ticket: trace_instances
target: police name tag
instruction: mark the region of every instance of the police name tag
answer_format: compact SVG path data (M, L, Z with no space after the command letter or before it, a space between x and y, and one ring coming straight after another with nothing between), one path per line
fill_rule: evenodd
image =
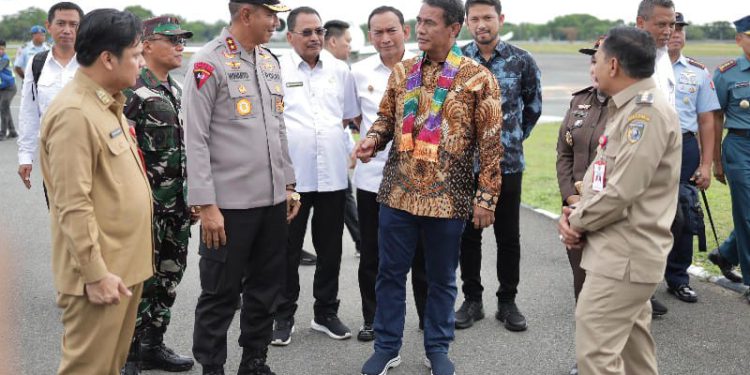
M604 189L606 182L605 180L606 164L603 160L598 160L593 163L593 179L592 190L596 192L600 192Z
M113 138L114 138L122 134L122 129L120 128L118 128L110 132L110 137Z
M303 82L287 82L286 85L286 87L290 88L297 87L301 87L303 86Z

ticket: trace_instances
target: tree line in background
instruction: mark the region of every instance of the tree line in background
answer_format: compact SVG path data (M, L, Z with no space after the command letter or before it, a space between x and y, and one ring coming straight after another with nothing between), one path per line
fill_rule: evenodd
M602 20L587 14L571 14L558 17L544 24L519 23L521 24L505 23L502 33L513 32L513 40L536 41L592 41L603 35L612 27L627 24L622 20ZM35 7L31 7L11 15L3 16L0 25L0 38L7 40L24 41L29 38L29 30L32 25L43 24L47 16L47 11ZM735 30L730 22L722 21L717 21L702 25L692 25L687 28L687 34L688 40L734 40ZM223 21L208 23L201 21L188 21L178 16L186 30L190 30L194 33L193 42L205 42L220 34L221 29L228 24ZM125 9L144 19L154 16L153 12L141 6L130 6ZM468 29L464 28L458 39L471 39ZM407 21L413 31L417 21L412 19ZM365 23L359 26L364 32L368 31ZM410 41L416 41L415 33L412 32Z

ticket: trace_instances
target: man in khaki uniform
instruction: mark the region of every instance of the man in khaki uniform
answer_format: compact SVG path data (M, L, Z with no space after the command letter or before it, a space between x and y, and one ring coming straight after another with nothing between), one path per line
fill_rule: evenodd
M663 276L667 257L673 241L670 229L677 207L677 193L681 161L681 134L675 112L652 78L655 58L654 40L645 32L631 27L618 27L611 30L594 56L594 76L602 92L611 96L609 105L610 120L600 141L596 156L583 179L582 199L576 205L564 208L559 224L560 238L569 248L583 248L581 266L587 274L576 308L576 355L580 373L589 375L658 374L654 343L650 330L652 308L649 300Z
M125 361L135 324L136 311L142 290L142 282L153 274L151 229L152 211L151 192L135 140L123 115L124 96L119 91L134 84L142 63L140 37L142 28L140 20L129 12L101 9L87 14L81 22L75 46L80 67L74 78L51 103L42 124L40 155L42 173L49 195L52 242L52 263L58 306L63 310L61 320L63 324L62 358L57 374L118 374Z

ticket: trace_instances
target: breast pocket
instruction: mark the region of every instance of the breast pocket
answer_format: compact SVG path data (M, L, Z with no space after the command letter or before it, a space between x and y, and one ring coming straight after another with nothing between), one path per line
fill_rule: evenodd
M228 75L234 74L243 79L233 79L230 76L227 82L228 86L230 99L226 106L230 114L229 118L233 120L242 120L256 118L260 112L259 101L257 94L257 89L255 85L250 79L250 74L243 71L229 72Z
M130 147L125 135L121 134L113 138L108 139L107 142L108 158L110 167L113 171L122 170L122 168L127 168L127 163L130 162L127 151ZM121 182L117 173L113 173L112 178L119 183Z
M734 87L731 89L733 98L738 101L745 100L750 100L750 86L744 86L740 87Z

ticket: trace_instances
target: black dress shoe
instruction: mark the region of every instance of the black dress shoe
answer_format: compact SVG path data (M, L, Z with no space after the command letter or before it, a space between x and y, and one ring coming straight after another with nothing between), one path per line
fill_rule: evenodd
M141 342L141 351L140 355L141 361L141 367L143 370L158 369L170 372L181 372L190 370L194 365L194 360L190 357L178 355L163 343L163 337L161 333L156 333L152 331L148 331Z
M17 138L18 136L18 134L14 131L8 134L7 138L11 139L13 138Z
M140 375L140 369L138 363L133 361L128 361L121 370L120 373L122 375Z
M317 259L316 255L306 251L303 249L302 251L301 249L300 265L308 266L311 265L316 265Z
M204 365L202 370L202 374L205 375L225 375L224 369L222 365Z
M480 320L485 317L483 309L483 305L482 301L473 301L465 300L455 314L455 329L463 329L470 328L475 322Z
M373 341L375 338L375 333L373 327L371 323L365 323L360 329L357 336L357 340L362 342L366 342Z
M515 302L498 302L498 310L496 314L496 319L504 323L505 328L511 331L518 332L527 330L527 320L519 310Z
M650 300L652 307L652 317L659 317L664 315L668 313L668 308L662 303L655 298L655 296L652 296Z
M668 292L676 296L679 300L690 303L693 303L698 301L697 295L689 285L684 284L675 288L671 287L672 286L668 287Z
M716 248L708 255L708 259L718 267L725 278L732 282L737 283L742 282L742 277L733 271L733 265L720 254L718 248Z
M237 375L276 375L269 367L266 363L267 357L267 348L259 350L247 348L243 348L243 353Z

